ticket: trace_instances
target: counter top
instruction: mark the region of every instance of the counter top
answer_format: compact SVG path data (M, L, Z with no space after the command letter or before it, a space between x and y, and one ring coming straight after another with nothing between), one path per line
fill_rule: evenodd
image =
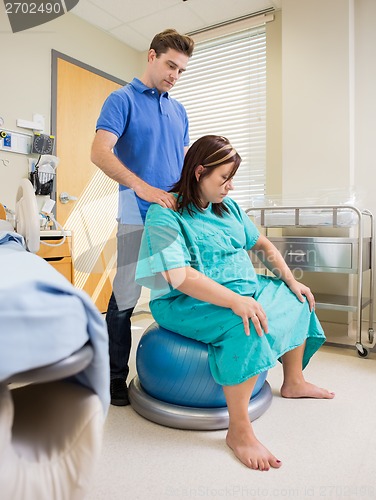
M63 234L61 230L41 230L40 233L41 238L49 238L63 236ZM67 236L71 236L71 231L69 230L65 230L66 237Z

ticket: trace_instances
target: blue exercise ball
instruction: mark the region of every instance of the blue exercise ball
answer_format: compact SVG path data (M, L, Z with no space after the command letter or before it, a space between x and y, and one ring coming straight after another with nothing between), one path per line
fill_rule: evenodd
M207 345L203 343L180 335L163 328L156 324L152 324L145 332L140 340L136 355L136 365L140 383L145 392L156 399L175 405L202 408L219 408L227 406L222 386L216 383L211 374L209 366ZM267 375L267 370L259 375L252 396L253 397L259 393L263 386Z

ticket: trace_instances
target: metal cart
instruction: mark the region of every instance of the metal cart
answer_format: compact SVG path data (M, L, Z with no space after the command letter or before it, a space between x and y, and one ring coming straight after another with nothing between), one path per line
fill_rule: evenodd
M360 357L366 357L374 347L367 348L363 345L362 332L362 315L365 308L369 308L368 341L372 345L374 340L373 317L374 287L374 221L372 213L367 210L361 210L354 206L346 205L316 205L312 206L262 206L249 208L245 211L280 251L286 262L292 270L300 269L300 271L354 274L356 278L355 296L332 295L320 293L315 293L316 309L322 309L353 312L356 318L356 335L355 346ZM324 227L334 228L347 228L350 236L305 236L285 235L287 228L305 228L318 229ZM252 253L251 258L256 268L262 268L263 264L257 257L257 253ZM367 271L369 275L369 294L365 296L364 275ZM282 236L269 236L270 229L281 229ZM349 345L332 342L326 342L330 345L349 347Z

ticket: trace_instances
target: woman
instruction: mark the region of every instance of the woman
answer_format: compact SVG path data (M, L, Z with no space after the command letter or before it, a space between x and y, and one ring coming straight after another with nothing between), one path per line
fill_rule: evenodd
M152 289L150 307L155 320L162 326L180 334L208 344L210 369L216 382L223 386L230 418L226 442L241 462L252 469L267 470L280 467L282 463L256 439L248 413L248 403L259 374L273 367L278 359L282 361L284 378L280 395L290 398L307 397L332 399L334 394L305 381L302 371L312 356L326 339L314 311L314 297L308 287L296 281L281 255L271 242L258 231L256 227L234 201L225 197L233 187L233 178L241 161L240 157L225 137L209 135L199 139L190 147L185 158L181 179L172 189L177 198L177 211L154 205L148 211L136 275L137 282ZM267 277L256 274L248 254L248 250L255 250L276 277Z

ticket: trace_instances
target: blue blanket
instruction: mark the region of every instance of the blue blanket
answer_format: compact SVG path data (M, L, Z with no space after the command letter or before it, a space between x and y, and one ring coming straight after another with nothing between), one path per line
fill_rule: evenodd
M79 349L89 340L94 350L94 356L90 365L82 372L75 376L76 381L97 393L101 400L106 415L109 405L109 374L108 339L105 321L87 294L76 288L49 264L41 258L25 250L22 236L14 232L0 232L0 381L5 380L17 373L53 363L64 359Z

